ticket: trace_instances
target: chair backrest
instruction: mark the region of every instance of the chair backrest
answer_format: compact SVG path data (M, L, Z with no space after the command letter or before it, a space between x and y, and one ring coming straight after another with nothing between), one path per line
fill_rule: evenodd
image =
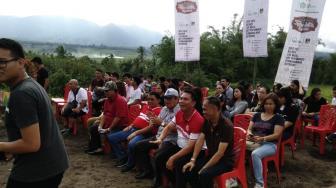
M320 110L319 117L319 121L318 126L321 127L327 128L330 127L334 118L333 117L334 111L331 105L322 105Z
M303 122L302 123L302 119L301 115L299 115L296 120L295 122L293 134L292 136L295 138L296 136L300 134Z
M245 161L246 143L246 134L247 132L242 128L238 127L234 127L234 147L233 151L235 156L234 158L235 160L234 164L234 168L240 168L241 166L245 166Z
M244 129L245 130L247 130L250 122L252 118L252 116L248 114L238 114L234 116L234 120L233 121L234 127L240 127Z
M133 122L137 116L139 116L140 113L142 108L140 104L135 104L137 105L133 105L129 106L129 111L128 116L129 124Z
M330 130L336 131L336 108L335 106L331 106L330 104L330 107L328 111L329 115L328 114L329 118L329 123L327 125L327 129L332 129Z
M209 88L207 87L202 87L201 90L202 94L202 98L208 97Z

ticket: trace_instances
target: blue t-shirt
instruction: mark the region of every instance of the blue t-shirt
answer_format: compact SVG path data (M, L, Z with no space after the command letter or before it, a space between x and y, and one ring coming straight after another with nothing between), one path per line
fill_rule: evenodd
M257 113L253 116L252 121L254 124L252 128L252 131L253 135L258 136L267 136L273 134L274 132L275 125L284 126L284 119L281 115L277 114L276 114L271 118L270 119L265 121L261 119L261 113Z

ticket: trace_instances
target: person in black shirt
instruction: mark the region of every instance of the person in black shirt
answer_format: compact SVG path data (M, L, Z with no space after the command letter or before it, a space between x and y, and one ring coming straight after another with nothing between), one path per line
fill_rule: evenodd
M21 45L14 40L1 38L0 41L0 83L6 83L10 88L10 97L5 112L5 123L9 142L0 142L0 151L14 155L14 162L7 184L7 188L30 187L49 187L54 188L58 187L62 180L64 173L69 166L68 157L60 134L59 129L52 111L51 102L47 93L38 83L28 76L25 70L27 62L24 57L24 53Z
M282 115L285 121L283 134L282 136L282 140L284 141L290 138L293 134L295 126L295 123L299 114L299 107L297 106L293 103L291 93L290 88L286 87L282 88L278 91L278 93L279 101L281 106L280 109L279 113Z
M187 180L189 181L193 188L200 187L205 188L209 188L213 187L213 178L221 174L232 170L234 164L233 141L233 127L231 122L227 119L223 119L220 113L220 102L218 98L214 97L209 97L204 101L203 106L204 116L206 120L202 128L202 131L196 143L192 157L190 160L190 162L184 165L183 170ZM205 142L208 150L208 156L202 157L204 155L199 155L203 146ZM178 187L182 187L179 184Z
M327 102L325 98L321 97L321 90L318 88L314 88L312 91L310 96L304 99L304 101L303 101L305 105L304 109L305 109L302 113L302 114L304 118L313 119L315 123L313 124L316 125L317 125L319 120L319 113L321 106L327 104Z
M101 115L102 106L104 102L102 99L106 97L102 88L103 87L105 83L103 75L104 75L103 71L101 69L97 69L95 73L95 79L93 79L88 90L93 92L92 97L92 104L93 116L95 116L96 117Z
M305 89L302 86L298 80L292 80L290 86L290 87L292 91L292 97L295 99L300 99L302 101L306 93Z
M48 75L49 77L48 71L44 66L44 65L40 57L35 57L30 61L33 62L36 66L38 68L36 81L47 91L49 84Z

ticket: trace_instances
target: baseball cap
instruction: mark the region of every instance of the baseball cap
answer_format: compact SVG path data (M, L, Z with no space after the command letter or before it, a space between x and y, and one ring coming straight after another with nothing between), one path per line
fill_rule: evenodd
M111 81L107 81L109 82L106 82L103 88L103 90L107 91L110 90L117 90L117 86L115 82Z
M179 97L178 91L172 88L168 88L170 89L167 89L164 95L164 97Z

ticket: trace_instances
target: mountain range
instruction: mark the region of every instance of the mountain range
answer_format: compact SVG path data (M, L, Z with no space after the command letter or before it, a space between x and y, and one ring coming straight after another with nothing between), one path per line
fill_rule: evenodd
M136 26L125 26L113 24L109 24L105 26L100 26L92 22L80 19L54 16L36 16L24 17L0 16L0 38L6 37L7 38L11 38L22 41L44 42L73 44L86 45L104 45L112 47L135 47L142 46L149 47L150 45L158 43L162 37L162 34Z

